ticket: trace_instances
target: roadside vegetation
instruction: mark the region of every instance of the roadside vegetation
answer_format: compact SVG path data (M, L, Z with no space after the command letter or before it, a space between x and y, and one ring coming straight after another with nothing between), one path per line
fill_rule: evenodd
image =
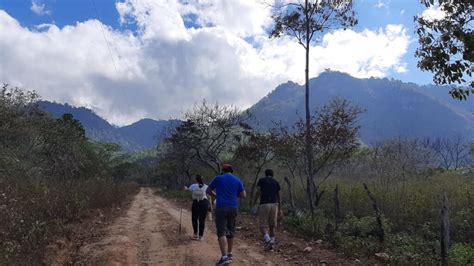
M84 129L79 121L66 114L57 120L37 107L38 95L5 85L0 90L0 264L5 265L32 264L40 264L43 258L46 246L59 237L64 236L70 225L79 222L94 210L119 206L127 197L137 192L137 187L132 183L133 165L120 152L120 148L114 144L96 143L86 138Z
M256 182L266 168L272 168L282 187L285 216L283 223L287 229L305 238L320 240L350 256L373 257L385 262L408 264L438 264L442 261L441 253L442 226L448 226L448 256L451 263L457 265L474 264L474 204L473 146L460 136L443 139L394 139L368 146L359 141L357 119L362 110L345 99L336 98L312 115L311 131L314 174L314 183L308 183L306 178L305 141L305 124L301 120L291 128L284 128L275 123L275 128L265 131L252 129L249 125L253 122L250 114L226 107L204 103L196 106L185 115L184 123L171 131L157 149L159 163L149 176L148 182L160 186L170 197L182 197L181 187L194 182L194 174L204 175L209 183L224 162L230 162L244 182L249 195L254 195ZM441 210L446 204L449 224L443 225ZM248 201L242 203L241 212L250 209ZM310 207L309 199L313 199L314 213Z

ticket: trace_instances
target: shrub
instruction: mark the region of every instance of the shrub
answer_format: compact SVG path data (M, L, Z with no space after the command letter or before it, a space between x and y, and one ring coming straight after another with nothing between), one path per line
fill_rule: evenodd
M285 216L283 222L285 226L295 233L306 238L323 238L328 226L332 226L330 220L325 217L321 212L317 212L313 217L310 213L302 212L297 215Z
M98 181L50 182L25 178L20 180L0 179L0 235L2 240L0 244L0 264L31 264L36 262L40 259L47 244L66 232L68 224L79 220L93 208L102 208L120 204L127 196L136 192L136 186L128 184L115 184L107 180Z
M451 248L449 255L449 260L452 265L470 265L474 264L474 247L471 245L460 243L454 244Z
M85 136L85 131L79 121L67 114L58 119L53 118L41 110L37 104L38 96L32 92L24 92L18 89L10 89L5 84L0 91L0 119L1 123L0 140L0 265L38 264L47 244L65 232L68 225L81 219L92 209L110 207L120 203L130 194L136 192L136 187L130 184L113 182L112 171L117 150L111 149L109 145L100 145L89 141Z
M398 264L402 264L431 265L439 263L438 249L439 250L439 241L429 241L419 236L415 235L402 234L390 234L386 241L386 247L390 252L390 256L391 262Z

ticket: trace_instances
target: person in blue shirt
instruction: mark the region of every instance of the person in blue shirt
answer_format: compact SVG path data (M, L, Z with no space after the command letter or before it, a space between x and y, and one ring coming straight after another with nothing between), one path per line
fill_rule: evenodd
M238 202L238 198L245 198L246 194L243 183L241 181L237 176L233 175L233 167L229 164L224 164L222 168L222 174L215 177L208 187L207 194L209 194L216 197L215 219L217 235L222 256L216 265L223 265L231 263L233 257L232 253L233 243L233 239L235 232L235 225L237 214Z

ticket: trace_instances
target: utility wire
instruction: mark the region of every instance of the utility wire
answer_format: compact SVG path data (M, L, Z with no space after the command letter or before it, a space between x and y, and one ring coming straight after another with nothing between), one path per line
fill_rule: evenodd
M112 52L109 43L106 36L104 28L101 21L102 21L97 9L95 2L95 0L91 0L97 17L98 18L102 33L104 39L106 43L108 49L109 55L113 64L117 76L117 80L119 77L118 71L112 54Z

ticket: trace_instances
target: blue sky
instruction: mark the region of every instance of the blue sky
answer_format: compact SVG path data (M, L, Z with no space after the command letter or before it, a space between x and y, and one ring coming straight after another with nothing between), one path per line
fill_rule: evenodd
M24 25L29 27L40 24L47 23L53 23L59 26L62 26L74 24L79 21L85 21L92 18L97 18L93 5L93 0L47 0L35 1L40 5L44 5L45 12L49 10L50 14L40 15L31 10L32 0L0 0L0 8L5 10L12 16L18 20ZM94 0L96 4L97 10L103 20L104 24L110 25L116 28L120 28L119 21L119 15L115 7L115 0Z
M36 25L47 23L52 23L61 27L90 19L98 19L99 15L102 22L107 25L112 27L117 30L137 30L134 24L120 24L119 19L119 14L115 6L116 0L38 0L37 2L43 5L50 14L44 15L39 15L31 10L32 0L0 0L0 8L5 10L22 24L27 27L32 27ZM416 64L417 60L414 56L417 45L417 41L414 32L414 26L413 17L423 12L424 8L417 0L356 0L355 3L359 24L354 28L357 30L362 30L366 28L375 30L388 24L403 24L407 29L408 33L412 39L408 51L403 59L407 63L408 72L401 74L391 71L389 77L422 84L432 83L432 75L417 69ZM94 2L97 10L97 14L94 8Z
M166 104L184 98L183 105L198 101L200 96L212 100L231 94L242 101L238 102L228 102L244 107L251 105L280 83L289 79L301 81L300 68L288 66L300 64L300 60L293 59L301 52L288 40L268 41L264 31L269 24L268 12L260 10L253 0L218 0L201 2L189 0L190 4L168 0L0 0L0 10L4 11L1 29L7 35L22 36L17 42L30 40L30 44L7 43L3 44L10 53L21 52L19 46L31 52L29 60L50 61L51 65L41 67L37 66L28 71L55 78L52 68L62 69L61 65L80 60L77 68L64 74L61 80L40 83L21 80L10 69L25 69L25 62L12 55L0 64L0 77L8 82L36 88L45 98L89 107L117 124L125 124L144 116L159 118L178 115L185 107ZM393 78L423 84L431 83L431 74L417 70L414 54L417 46L413 17L425 10L417 0L355 0L355 6L359 23L351 32L325 35L326 46L313 49L315 76L324 67L331 67L361 77L377 76ZM351 61L352 66L344 66L336 56L338 49L346 50L354 54L367 54ZM119 114L116 109L131 98L120 99L119 95L137 95L136 104L130 103L131 109ZM176 72L189 74L185 78L181 75L173 79L165 77L173 74L163 68L175 65ZM231 75L226 79L211 72L227 68ZM366 51L364 42L368 44L372 43L371 38L380 44L371 48L379 51ZM235 89L239 84L252 85L253 90ZM80 92L72 94L65 91L64 86ZM171 95L166 102L158 102L164 95ZM233 62L236 68L232 69L227 62ZM158 103L149 101L150 97L154 97ZM10 26L13 20L20 26ZM56 25L38 28L43 24ZM397 43L404 47L397 50ZM105 28L105 34L101 33L101 27ZM97 65L97 69L91 69L91 65ZM194 91L188 87L199 88ZM101 25L95 22L100 19ZM145 88L140 91L136 87ZM358 72L357 64L361 65Z

